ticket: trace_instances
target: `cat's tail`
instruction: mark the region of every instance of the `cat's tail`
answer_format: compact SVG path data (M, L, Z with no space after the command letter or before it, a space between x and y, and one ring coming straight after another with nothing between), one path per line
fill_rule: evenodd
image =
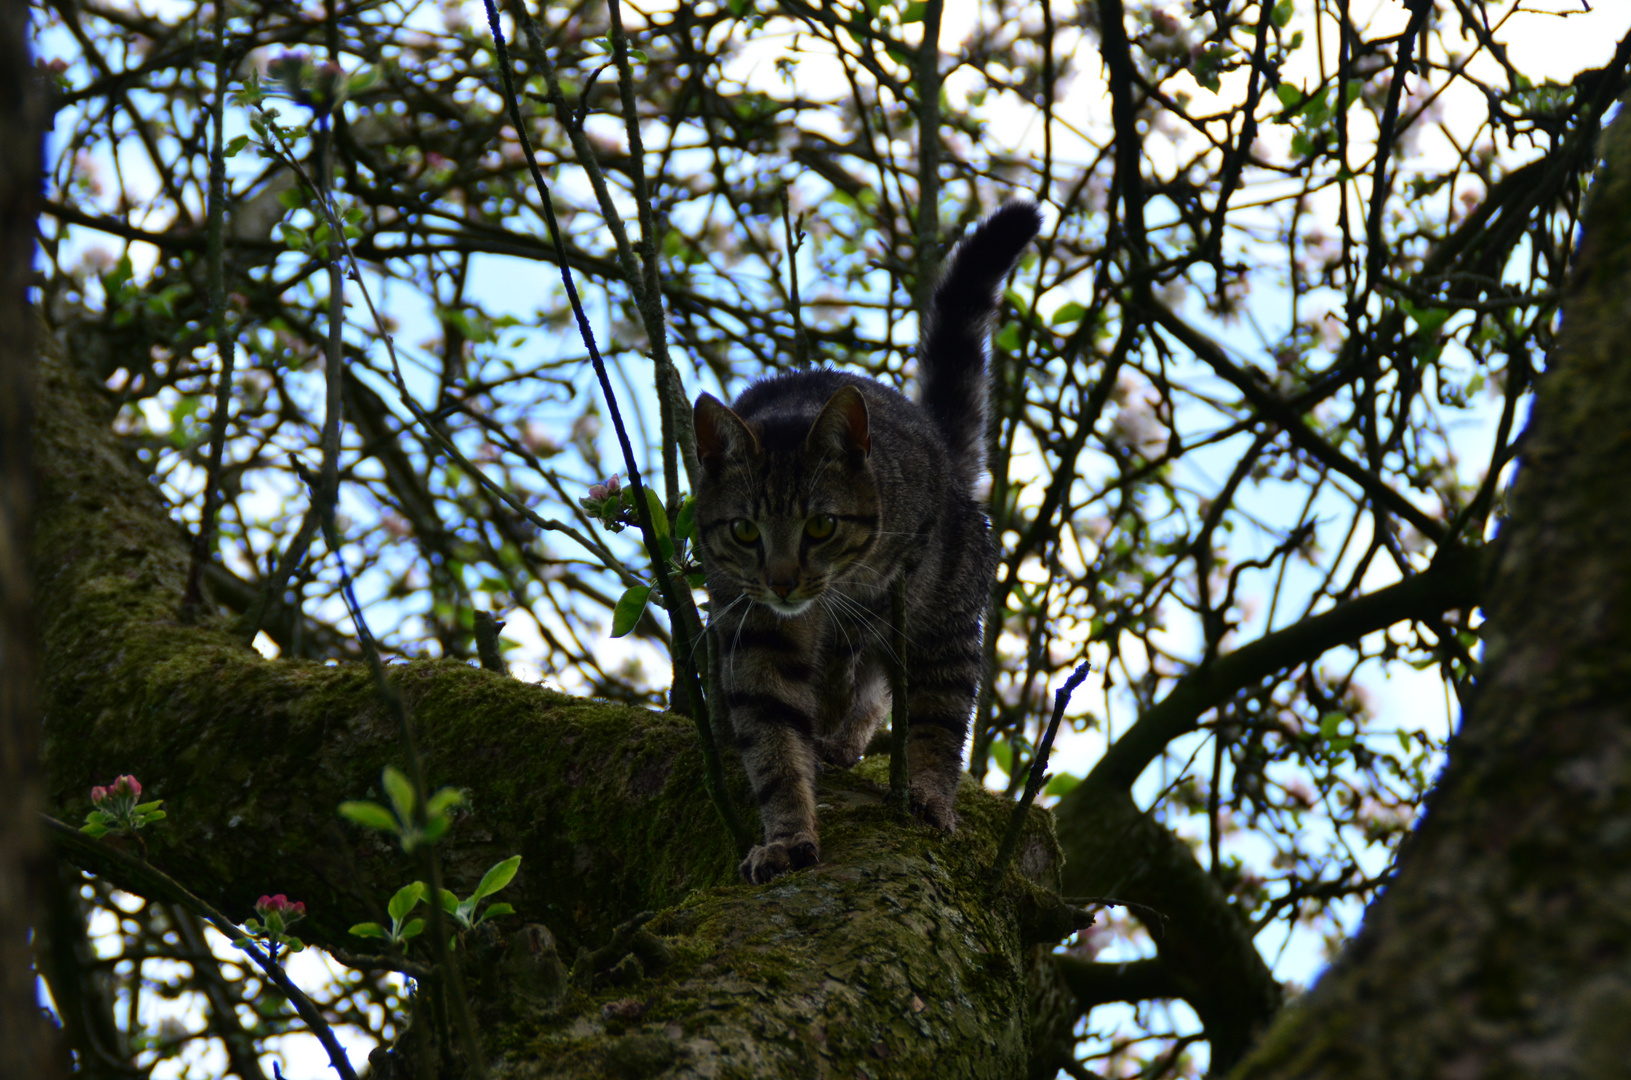
M920 403L946 438L959 479L971 489L984 469L988 388L986 373L986 341L999 299L999 288L1041 226L1041 216L1035 204L1011 201L999 208L956 246L934 291L919 349Z

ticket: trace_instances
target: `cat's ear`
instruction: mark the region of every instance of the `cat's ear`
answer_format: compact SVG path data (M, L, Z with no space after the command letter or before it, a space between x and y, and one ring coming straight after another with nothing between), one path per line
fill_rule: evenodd
M807 449L813 451L827 451L864 458L870 454L869 416L866 402L859 389L852 385L845 385L832 395L816 419L806 440Z
M759 440L750 427L728 407L708 393L703 393L697 399L694 408L694 421L699 459L703 466L711 471L721 466L728 457L752 454L759 450Z

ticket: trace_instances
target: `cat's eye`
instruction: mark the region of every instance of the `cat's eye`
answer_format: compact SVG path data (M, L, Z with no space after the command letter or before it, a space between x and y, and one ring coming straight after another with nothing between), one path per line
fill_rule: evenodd
M759 539L760 531L756 523L749 519L741 518L732 521L730 525L731 534L737 542L750 545Z
M805 532L812 540L824 540L833 534L835 527L835 518L829 514L815 514L808 519L805 526Z

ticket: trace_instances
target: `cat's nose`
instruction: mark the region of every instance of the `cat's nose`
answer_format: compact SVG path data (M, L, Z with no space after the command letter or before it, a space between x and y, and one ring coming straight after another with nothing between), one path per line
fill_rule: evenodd
M796 566L772 566L767 567L766 580L767 586L781 598L785 600L798 584L798 572Z

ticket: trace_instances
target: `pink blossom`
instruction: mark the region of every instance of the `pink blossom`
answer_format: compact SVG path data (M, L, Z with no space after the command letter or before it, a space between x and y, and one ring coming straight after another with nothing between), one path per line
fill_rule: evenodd
M256 911L264 918L274 914L282 917L285 923L292 923L304 917L305 907L303 902L290 902L286 895L281 893L262 897L255 904Z

